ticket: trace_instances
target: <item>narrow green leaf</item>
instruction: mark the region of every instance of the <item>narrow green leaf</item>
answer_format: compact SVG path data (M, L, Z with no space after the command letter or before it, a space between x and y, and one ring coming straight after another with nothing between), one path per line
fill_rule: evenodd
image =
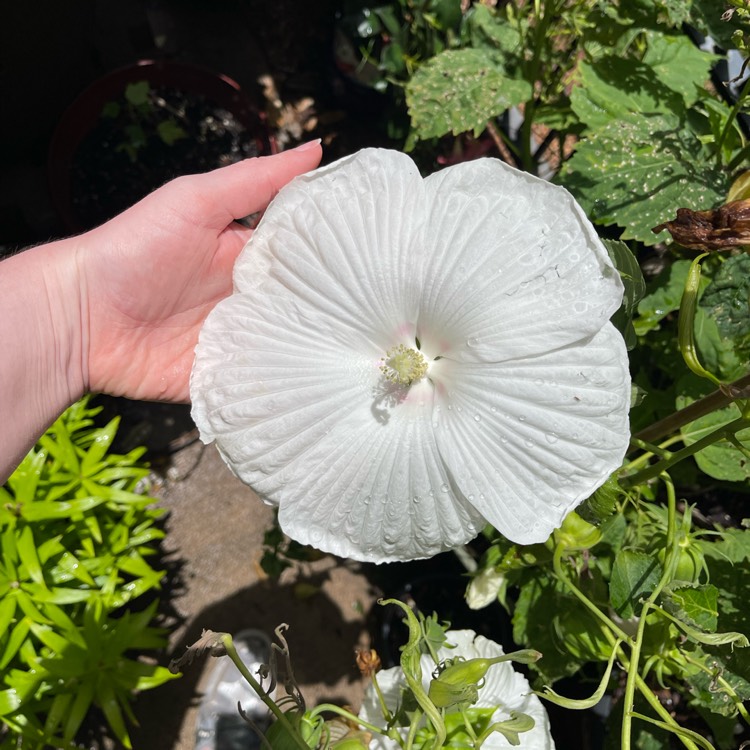
M0 716L4 716L17 710L21 704L21 699L16 690L12 688L0 691Z
M676 625L692 640L698 643L709 646L719 646L730 645L733 647L745 648L749 646L750 642L746 636L737 632L706 633L689 625L676 617L672 616L665 610L661 608L657 608L661 613Z
M47 714L44 726L44 733L49 736L54 734L62 723L67 713L68 709L73 697L72 693L58 693L54 698Z
M93 433L93 439L81 462L81 471L84 476L90 476L104 457L110 448L119 427L120 417L115 417L104 427L97 430Z
M16 596L12 593L0 599L0 643L1 643L6 634L15 614L16 608Z
M72 705L65 721L63 732L63 736L66 741L72 741L76 735L82 723L88 712L93 700L94 692L94 681L90 679L85 679L79 685Z
M130 740L124 721L121 708L118 702L112 686L101 674L95 695L95 700L102 710L112 731L117 739L129 750L133 750Z
M69 648L70 644L68 640L61 636L54 630L48 626L40 625L36 623L30 623L30 628L32 632L43 644L49 648L56 654L63 654Z
M34 581L39 584L44 585L44 577L38 557L32 529L30 526L25 526L18 535L17 540L17 548L21 562L25 566L28 576Z
M30 584L26 590L33 594L34 599L41 603L50 603L60 605L73 604L86 601L92 597L92 590L83 589L56 587L49 588L36 587L32 588Z
M0 662L0 670L4 670L8 666L19 650L27 637L30 630L31 622L27 616L19 620L11 632Z
M40 501L23 507L22 514L23 518L30 522L37 522L46 520L65 519L89 511L106 501L100 497L89 497L66 501Z

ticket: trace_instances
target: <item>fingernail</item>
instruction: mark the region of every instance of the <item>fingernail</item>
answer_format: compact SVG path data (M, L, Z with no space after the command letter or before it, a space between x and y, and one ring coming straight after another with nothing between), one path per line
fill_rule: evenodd
M298 152L310 150L320 145L322 140L319 138L307 142L300 145L291 150L295 151L299 151Z

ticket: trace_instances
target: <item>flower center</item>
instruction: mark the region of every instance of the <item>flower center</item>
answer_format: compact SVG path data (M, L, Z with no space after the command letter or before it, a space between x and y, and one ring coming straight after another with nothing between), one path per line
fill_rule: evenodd
M423 355L418 351L401 344L388 350L379 369L388 381L407 386L423 377L427 373L428 365Z

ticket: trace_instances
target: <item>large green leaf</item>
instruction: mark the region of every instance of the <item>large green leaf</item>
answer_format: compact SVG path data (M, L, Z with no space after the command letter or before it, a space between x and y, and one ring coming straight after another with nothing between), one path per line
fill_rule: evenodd
M609 126L614 121L637 114L652 115L676 110L681 114L685 108L681 97L677 92L665 87L650 66L633 60L612 55L603 57L592 64L581 64L580 69L580 84L571 93L571 106L580 119L593 131Z
M688 674L687 681L692 695L697 703L720 715L733 716L737 715L736 700L743 701L750 700L750 683L736 671L737 657L727 650L726 654L715 653L713 649L708 652L697 648L690 656L694 661L701 665L700 669ZM737 650L738 656L743 651Z
M725 173L708 160L703 146L697 134L686 127L679 117L672 115L627 115L593 132L580 143L562 173L562 181L576 196L591 219L602 224L616 224L624 228L622 239L636 239L650 246L665 238L650 231L653 227L672 217L678 207L697 209L710 208L721 202L728 185Z
M509 77L503 68L498 65L489 53L476 49L463 49L444 51L419 68L406 87L406 97L414 136L419 139L425 139L442 136L448 133L458 134L467 131L483 130L487 121L529 98L531 91L529 83Z
M691 626L711 633L716 632L718 621L718 589L709 583L705 585L673 588L664 591L661 598L665 609L680 620Z
M649 284L648 293L641 300L638 305L639 317L634 320L634 325L636 333L641 336L658 327L661 320L669 314L679 309L682 296L691 262L686 260L678 260L667 267Z
M726 379L735 379L743 374L750 359L750 255L743 253L728 258L719 268L700 299L700 307L715 324L719 340L718 347L723 358L723 362L717 355L717 363L721 369L717 374Z
M662 574L662 566L654 556L633 550L622 550L617 556L614 563L610 583L610 601L613 608L621 618L628 619L637 614L641 608L641 600L647 597L655 588Z
M750 460L730 442L722 441L713 444L696 453L694 457L700 469L709 476L721 480L744 481L750 477ZM682 427L680 431L685 445L691 445L723 426L740 417L740 411L735 403L710 413ZM678 387L682 394L677 397L676 404L678 410L688 405L700 395L705 395L706 389L702 382L691 377L679 381ZM750 446L750 428L736 432L736 437L743 445Z
M642 61L653 70L659 82L671 90L679 93L688 107L698 99L698 93L708 79L711 65L719 58L701 50L684 34L674 36L651 32L646 33L647 49Z
M571 606L570 599L562 595L550 578L540 576L525 583L521 588L513 616L513 638L516 643L535 648L543 653L543 658L533 666L547 684L551 684L562 677L572 674L581 667L582 661L576 658L567 650L558 645L555 633L551 627L551 612L560 612Z

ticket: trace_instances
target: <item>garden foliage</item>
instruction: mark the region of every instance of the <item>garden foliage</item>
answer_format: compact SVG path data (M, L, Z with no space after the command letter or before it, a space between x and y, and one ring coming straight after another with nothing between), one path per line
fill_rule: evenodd
M750 268L750 231L728 252L698 255L700 245L681 247L660 227L683 208L708 211L731 201L749 199L747 114L750 83L736 84L734 99L725 95L730 87L714 72L717 61L732 46L747 53L750 15L746 3L693 0L618 2L567 0L462 3L461 19L436 13L442 2L401 0L367 10L391 30L399 29L397 56L378 23L372 24L362 53L381 70L383 86L407 109L409 126L405 147L440 164L497 153L523 170L546 176L568 188L600 229L625 285L623 306L613 319L630 348L634 388L631 421L634 438L624 467L543 545L513 545L491 528L485 531L488 547L469 587L468 600L478 607L497 600L512 614L516 642L545 654L531 669L548 698L571 708L591 707L606 693L619 696L607 733L612 747L667 747L671 737L686 747L735 748L738 721L747 728L750 718L744 705L750 698L750 621L750 534L745 503L750 469ZM578 672L603 680L589 701L570 701L543 687ZM439 40L431 49L404 30L417 24L429 29ZM671 695L676 707L667 711L657 695ZM708 36L716 44L711 52L699 44Z
M71 747L83 724L98 708L116 739L130 748L126 720L135 721L130 706L134 692L154 687L173 677L166 669L142 659L141 654L166 646L164 631L154 626L159 590L164 574L149 562L163 533L158 523L162 512L152 507L154 499L137 491L148 472L141 461L143 448L121 455L110 452L120 419L96 428L93 419L97 412L85 399L68 409L43 436L0 491L0 667L3 683L0 693L0 719L5 727L3 747Z

